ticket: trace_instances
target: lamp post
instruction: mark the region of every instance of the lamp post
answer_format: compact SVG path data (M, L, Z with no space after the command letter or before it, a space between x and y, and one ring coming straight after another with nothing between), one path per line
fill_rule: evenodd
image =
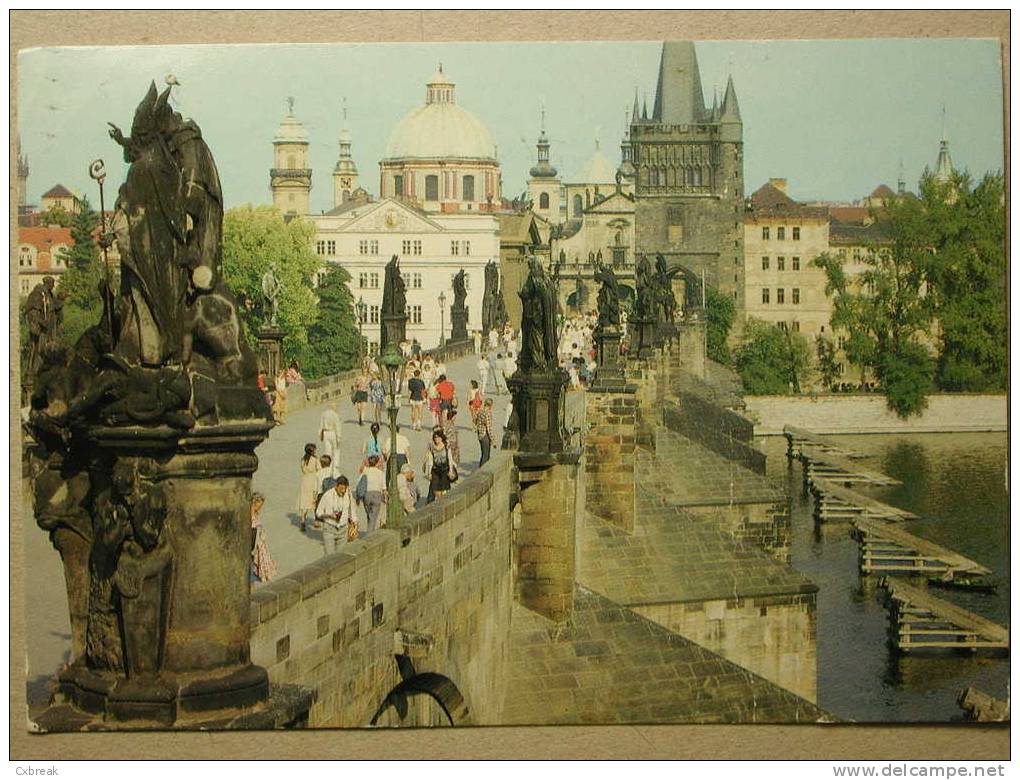
M359 363L363 363L365 354L365 345L363 333L363 327L365 319L365 305L363 299L360 295L357 304L359 331Z
M397 417L398 409L396 401L397 381L397 373L403 363L403 359L395 344L390 344L378 362L386 369L390 404L388 408L390 433L389 457L386 462L387 492L387 527L394 528L399 526L403 516L403 512L399 496L398 481L399 475L396 468L397 440Z
M440 342L439 344L440 348L444 346L445 338L445 330L444 325L445 309L446 297L444 292L441 292L438 297L438 301L440 308L441 315L440 332Z

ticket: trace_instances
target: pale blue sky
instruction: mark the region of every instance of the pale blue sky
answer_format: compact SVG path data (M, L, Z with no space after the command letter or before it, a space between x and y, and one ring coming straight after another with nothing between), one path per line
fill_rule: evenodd
M111 202L124 170L118 149L106 135L108 119L129 132L134 109L152 78L160 87L170 71L181 81L178 110L198 121L218 163L227 206L269 202L268 173L271 163L271 140L291 94L310 134L314 212L332 207L330 172L336 160L341 98L347 98L354 153L364 187L378 193L378 164L391 129L403 114L424 102L425 83L440 61L457 86L457 101L487 124L498 146L507 197L521 191L534 158L540 105L544 101L554 164L569 178L593 152L596 135L608 157L617 163L625 115L636 89L653 103L660 42L590 43L244 45L37 49L19 54L18 122L24 152L30 157L29 202L58 182L98 200L86 167L97 156L107 160ZM732 71L744 122L745 171L748 193L772 177L787 177L791 196L803 199L857 199L882 182L894 187L901 157L908 185L913 187L925 165L935 164L945 103L947 132L954 164L977 175L1003 168L1002 84L997 40L885 40L698 42L696 46L707 104Z

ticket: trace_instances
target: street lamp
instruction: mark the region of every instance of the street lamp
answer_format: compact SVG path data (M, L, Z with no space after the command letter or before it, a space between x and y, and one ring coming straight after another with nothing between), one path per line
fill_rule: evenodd
M387 491L387 525L391 528L399 527L402 519L403 512L399 496L398 481L399 475L396 468L397 440L397 417L398 409L396 401L397 383L397 373L403 363L403 359L396 345L390 343L379 361L386 371L390 404L388 408L390 433L390 453L386 463Z
M364 359L364 345L363 327L365 319L365 305L363 299L360 295L357 303L359 332L359 363L363 363Z
M438 297L438 302L440 306L441 314L440 340L439 344L440 348L444 346L445 338L445 330L444 321L446 297L444 292L441 292Z

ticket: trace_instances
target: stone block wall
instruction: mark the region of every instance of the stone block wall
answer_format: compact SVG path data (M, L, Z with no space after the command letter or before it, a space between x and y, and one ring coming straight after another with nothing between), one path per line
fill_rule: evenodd
M816 593L812 592L680 603L633 606L635 612L812 702L816 701Z
M448 678L463 695L465 723L498 723L507 656L513 588L511 561L511 493L516 489L509 454L499 453L483 468L466 478L455 491L408 516L400 529L382 529L345 546L343 550L258 589L252 596L252 661L267 668L271 682L308 684L317 690L309 721L311 727L358 727L367 725L388 693L400 680L394 655L405 654L412 658L417 672L435 672ZM411 724L420 708L411 707ZM408 637L417 637L412 650Z
M662 410L664 424L670 429L695 441L716 453L725 457L758 474L765 474L766 456L751 444L754 431L753 422L735 411L723 408L692 393L682 393L678 402L665 404Z
M780 562L789 563L792 534L789 502L783 498L771 503L748 502L744 503L722 503L711 505L684 505L685 510L697 516L713 518L721 529L727 532L739 543L745 546L763 551Z
M919 415L903 419L888 409L884 396L877 394L833 394L806 396L749 396L745 398L748 415L753 418L755 435L782 435L784 425L790 424L823 434L962 432L1007 431L1008 405L1006 395L976 394L943 394L929 396L927 408Z
M654 439L654 430L661 422L661 410L658 402L659 358L657 354L648 360L630 359L626 360L624 373L627 384L636 387L637 410L637 442L639 446L651 447Z
M601 517L626 530L633 531L635 508L635 452L637 433L637 396L636 387L623 392L601 392L589 391L586 395L586 419L589 426L585 439L586 509L594 515Z

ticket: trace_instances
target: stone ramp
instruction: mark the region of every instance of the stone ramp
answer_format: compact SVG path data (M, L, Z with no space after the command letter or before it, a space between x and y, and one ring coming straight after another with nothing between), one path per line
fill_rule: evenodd
M508 725L663 723L811 723L833 720L816 705L744 669L587 588L577 586L572 618L559 625L514 602L512 615L509 672L500 724Z

